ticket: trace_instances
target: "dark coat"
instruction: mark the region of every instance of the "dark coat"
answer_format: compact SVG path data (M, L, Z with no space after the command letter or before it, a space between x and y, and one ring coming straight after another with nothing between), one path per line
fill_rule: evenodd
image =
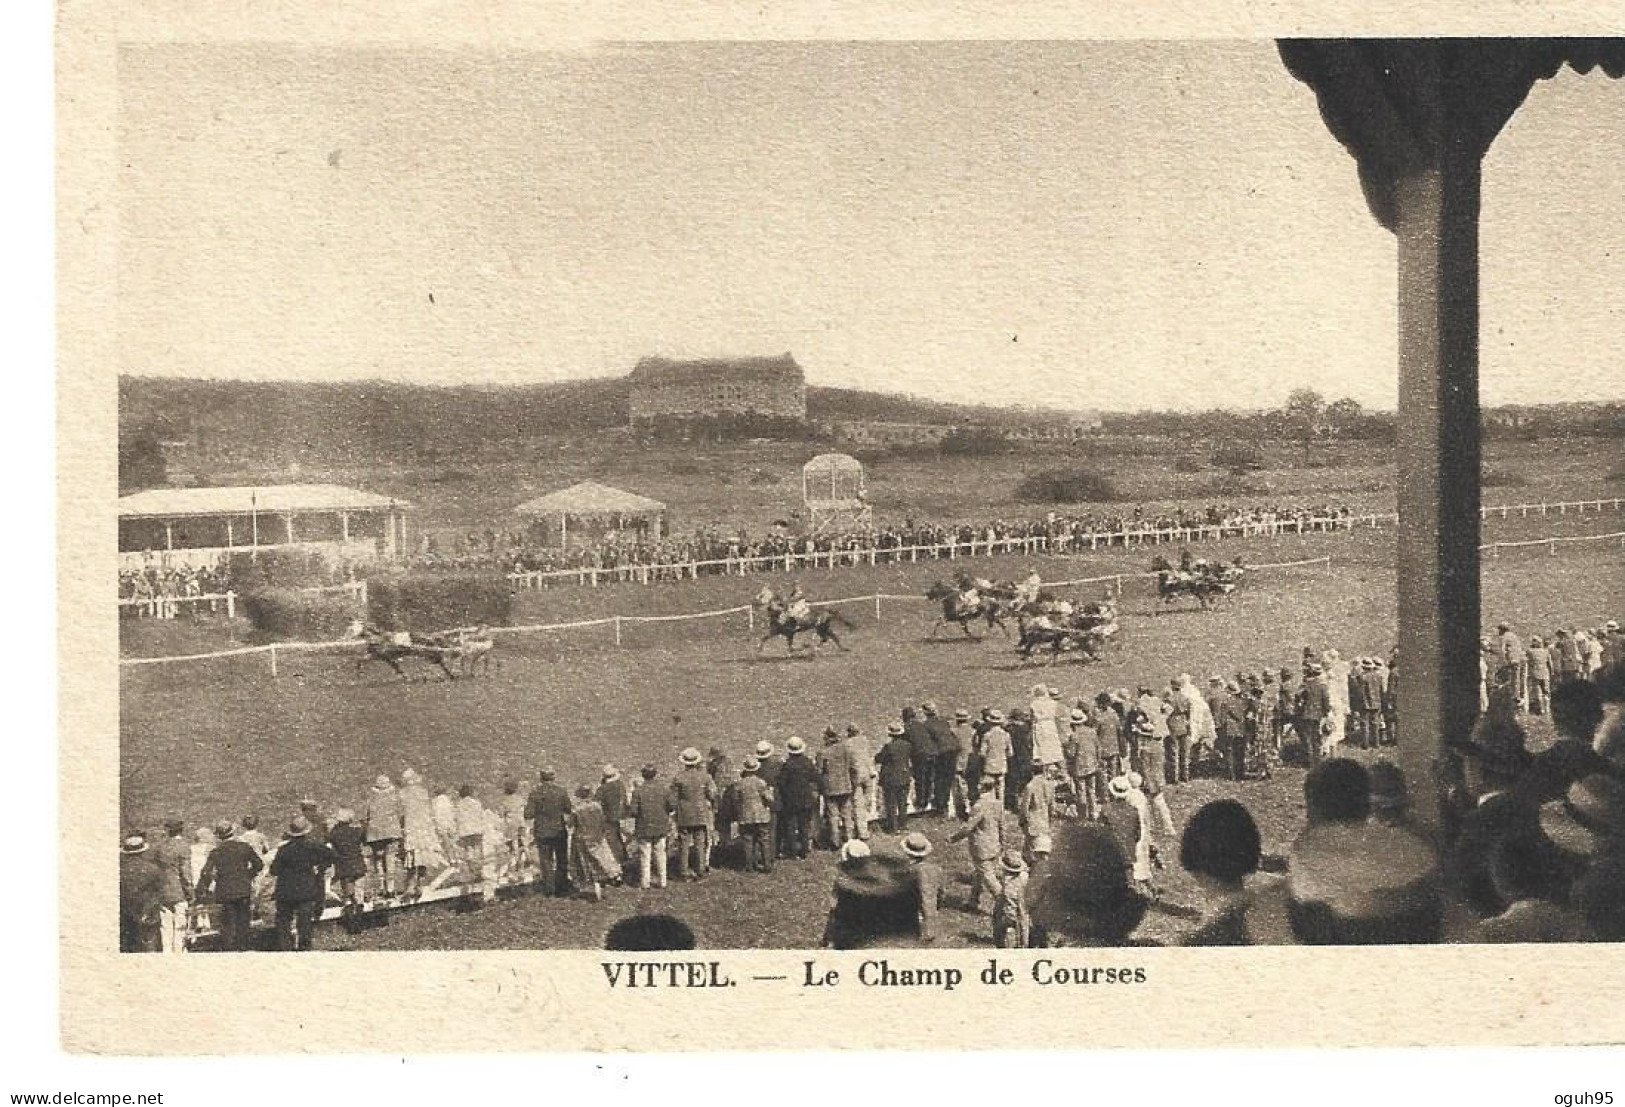
M1227 694L1219 701L1214 713L1215 728L1218 735L1225 738L1239 738L1245 735L1246 727L1246 706L1238 695Z
M612 823L619 823L627 814L628 798L625 787L620 779L601 782L595 794L595 798L602 808L605 818Z
M277 902L294 902L321 901L326 894L322 871L334 865L335 857L333 851L324 845L310 841L306 835L287 840L279 847L271 863L270 872L276 879L274 897Z
M924 725L932 740L937 756L956 754L958 743L949 721L939 715L934 715L924 719Z
M911 747L913 759L923 762L930 762L939 752L937 737L920 719L914 719L905 723L905 737Z
M784 759L775 754L760 759L757 775L771 787L777 787L779 777L784 765Z
M120 906L122 917L129 922L144 925L155 921L160 906L163 878L158 866L147 854L123 854L120 858Z
M1323 680L1316 678L1306 680L1297 697L1297 714L1299 718L1318 722L1331 714L1331 703L1328 689Z
M644 780L635 787L628 808L629 813L634 820L634 834L640 839L652 841L668 836L670 827L670 820L674 807L669 786L658 780Z
M342 823L333 827L328 834L328 845L335 855L334 877L341 880L356 880L366 876L366 864L364 856L364 831L354 823Z
M209 854L197 883L200 898L207 896L220 903L248 900L252 898L254 878L263 870L264 864L255 850L245 843L234 839L227 839L219 842ZM359 845L361 830L354 828Z
M879 767L879 779L882 787L905 787L912 781L911 772L913 757L913 747L905 736L892 737L876 755L876 762Z
M804 754L787 757L780 773L777 790L781 807L784 811L802 813L816 808L821 789L818 771L813 761Z
M534 836L537 841L554 840L565 837L567 832L567 821L572 806L567 790L553 781L543 781L532 790L526 801L524 812L525 818L534 822Z

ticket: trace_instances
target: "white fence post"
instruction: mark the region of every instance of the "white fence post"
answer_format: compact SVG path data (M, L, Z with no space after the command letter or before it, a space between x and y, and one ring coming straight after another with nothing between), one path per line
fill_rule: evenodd
M622 620L620 616L614 616L614 634L615 644L619 647L622 643L622 637L621 628Z
M235 591L228 591L226 595L226 602L228 618L235 618Z
M278 662L276 645L274 643L270 645L269 652L271 671L273 678L278 677Z
M881 595L877 592L874 597L874 601L875 617L878 623L881 617Z

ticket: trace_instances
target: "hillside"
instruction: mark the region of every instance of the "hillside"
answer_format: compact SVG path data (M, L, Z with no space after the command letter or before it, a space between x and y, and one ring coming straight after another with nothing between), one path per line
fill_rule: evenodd
M318 460L335 464L381 457L432 457L502 447L533 440L577 436L626 425L628 392L624 377L509 387L427 387L377 380L345 382L250 382L125 376L119 382L121 438L146 433L165 441L185 442L193 457L213 462ZM987 407L946 404L897 395L849 389L809 387L808 411L811 421L864 419L936 424L1010 422L1029 414Z

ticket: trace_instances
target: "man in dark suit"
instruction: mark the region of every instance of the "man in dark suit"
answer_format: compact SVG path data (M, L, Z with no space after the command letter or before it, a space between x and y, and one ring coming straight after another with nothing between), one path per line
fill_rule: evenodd
M889 739L876 756L882 799L882 826L889 833L901 833L905 826L908 810L908 798L913 760L913 748L905 734L904 724L893 723L888 726Z
M784 856L804 859L809 855L818 811L820 780L816 764L806 753L806 744L800 737L792 737L787 743L787 757L779 774L777 789L781 811Z
M959 742L949 721L940 714L935 703L927 702L921 708L925 726L937 751L934 761L931 808L939 813L948 813L959 751Z
M161 906L163 878L158 866L151 858L146 836L132 833L123 840L120 859L120 952L157 952L161 947L159 915Z
M218 842L207 858L197 882L198 899L205 901L212 900L216 905L216 924L221 937L221 950L240 951L250 948L250 924L254 879L263 869L263 861L250 845L233 839L234 827L230 821L222 820L213 829Z
M935 786L935 766L939 750L936 737L919 716L914 706L907 706L901 710L901 721L912 752L912 772L914 788L914 808L916 813L925 813L932 810Z
M554 896L566 896L570 889L569 873L568 820L571 807L568 791L556 783L556 771L550 767L540 770L538 783L527 798L523 816L532 822L544 894Z
M1297 695L1295 729L1304 743L1310 766L1319 764L1323 755L1324 732L1322 726L1331 713L1330 695L1323 676L1323 667L1316 662L1306 665L1303 684Z
M325 897L325 871L334 864L335 856L327 846L309 840L310 822L301 815L290 821L286 839L277 850L269 869L275 880L275 920L279 951L307 951L312 948L313 930Z

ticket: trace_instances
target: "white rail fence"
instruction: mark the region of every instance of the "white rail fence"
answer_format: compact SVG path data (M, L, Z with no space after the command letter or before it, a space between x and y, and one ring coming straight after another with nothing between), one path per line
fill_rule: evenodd
M745 615L751 632L756 629L756 609L751 604L696 612L661 615L617 615L553 623L541 623L492 628L492 635L512 635L566 631L611 626L616 646L623 645L623 627L630 625L671 623ZM201 661L256 654L268 656L273 677L279 673L279 654L316 652L342 649L355 650L361 644L354 638L312 643L293 642L239 647L220 651L156 657L122 658L121 666L140 666ZM922 594L875 593L814 601L812 607L831 607L858 604L871 605L876 619L883 619L885 602L929 603ZM1125 581L1157 578L1155 572L1134 572L1042 582L1044 587L1072 587L1090 584L1106 584L1120 597ZM1248 572L1331 565L1331 557L1323 557L1248 566Z
M193 595L126 598L118 601L119 608L138 616L165 619L177 618L182 614L223 614L228 618L235 618L238 594L229 590L223 593L210 593ZM361 606L365 606L367 599L367 583L364 579L336 585L308 587L297 591L314 594L327 593L346 593L352 595Z

